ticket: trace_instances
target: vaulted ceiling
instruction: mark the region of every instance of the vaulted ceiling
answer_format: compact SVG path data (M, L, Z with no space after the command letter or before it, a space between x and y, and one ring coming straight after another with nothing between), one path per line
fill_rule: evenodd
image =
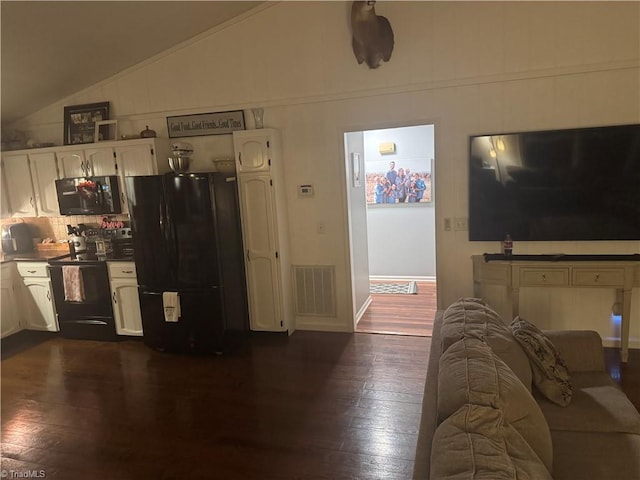
M253 1L12 1L2 0L0 4L1 34L1 123L6 125L102 80L248 11L263 2Z

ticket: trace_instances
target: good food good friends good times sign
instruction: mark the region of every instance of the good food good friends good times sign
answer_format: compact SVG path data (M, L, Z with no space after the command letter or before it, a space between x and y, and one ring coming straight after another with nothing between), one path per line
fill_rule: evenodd
M240 110L238 111L221 112L167 117L168 137L173 138L210 135L227 134L237 130L245 130L244 112Z

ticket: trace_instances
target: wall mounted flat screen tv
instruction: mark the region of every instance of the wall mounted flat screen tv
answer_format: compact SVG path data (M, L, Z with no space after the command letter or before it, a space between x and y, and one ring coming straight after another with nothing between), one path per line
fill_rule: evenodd
M501 241L507 233L516 241L640 240L640 124L615 126L472 136L469 143L469 241Z

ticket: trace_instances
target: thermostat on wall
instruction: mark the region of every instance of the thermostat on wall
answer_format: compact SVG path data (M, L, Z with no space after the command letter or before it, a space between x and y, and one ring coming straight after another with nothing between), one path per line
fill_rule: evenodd
M310 197L314 195L313 185L299 185L298 188L298 195L301 197Z

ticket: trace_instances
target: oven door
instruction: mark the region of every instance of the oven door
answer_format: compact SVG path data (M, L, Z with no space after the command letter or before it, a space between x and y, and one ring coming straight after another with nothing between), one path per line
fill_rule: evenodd
M51 263L49 268L59 325L62 333L65 337L98 340L114 340L116 335L106 263L102 262L98 263L67 262L63 264ZM63 269L66 265L76 269L75 279L81 279L82 285L80 292L71 285L67 278L66 287Z

